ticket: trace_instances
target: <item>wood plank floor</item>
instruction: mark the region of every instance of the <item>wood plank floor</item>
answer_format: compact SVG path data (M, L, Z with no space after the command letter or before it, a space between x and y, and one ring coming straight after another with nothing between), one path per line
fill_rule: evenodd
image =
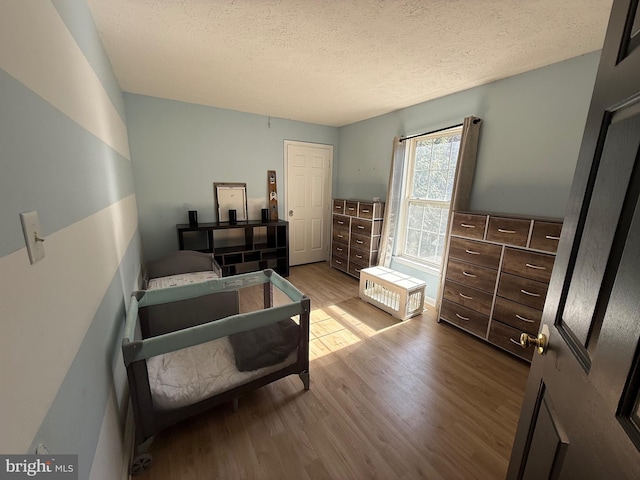
M229 403L159 433L150 449L155 461L150 470L137 477L141 480L268 479L501 479L505 476L527 376L528 365L444 323L437 323L434 309L403 323L359 299L357 280L328 267L328 262L291 268L290 281L311 298L311 390L305 392L298 376L290 376L242 397L236 413Z

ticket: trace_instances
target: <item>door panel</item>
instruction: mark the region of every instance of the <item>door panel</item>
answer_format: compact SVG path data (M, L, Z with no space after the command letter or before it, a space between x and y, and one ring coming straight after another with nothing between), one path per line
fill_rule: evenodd
M523 474L523 480L534 480L552 478L557 478L562 469L569 442L567 435L550 402L544 395L546 391L544 384L540 388L539 406L536 410L535 429L531 434L530 461L527 461Z
M597 342L597 332L600 327L598 319L594 319L597 304L600 298L601 282L605 275L608 257L605 253L611 251L618 220L635 162L640 140L640 114L625 119L626 109L616 113L612 123L608 129L588 208L581 241L578 248L577 257L561 319L561 326L574 343L575 348L583 354L586 365L591 364L588 353L590 341ZM616 121L617 117L624 120Z
M290 265L296 265L326 260L329 254L328 250L330 226L329 222L330 218L332 147L324 145L306 144L295 142L285 142L287 181L286 209L288 214L287 218L290 223L291 244L290 249Z
M584 479L640 479L640 435L638 431L638 394L640 387L640 51L630 43L636 41L632 32L638 0L614 0L608 29L590 107L553 272L542 317L541 330L548 338L547 352L534 356L508 471L507 479L537 478Z

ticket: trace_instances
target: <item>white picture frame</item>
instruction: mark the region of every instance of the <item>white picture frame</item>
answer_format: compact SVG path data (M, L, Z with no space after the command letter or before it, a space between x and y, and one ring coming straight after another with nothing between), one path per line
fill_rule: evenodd
M218 222L229 222L229 210L236 210L236 217L237 221L248 221L246 183L237 183L217 182L212 185L214 185L214 191L215 207L217 210Z

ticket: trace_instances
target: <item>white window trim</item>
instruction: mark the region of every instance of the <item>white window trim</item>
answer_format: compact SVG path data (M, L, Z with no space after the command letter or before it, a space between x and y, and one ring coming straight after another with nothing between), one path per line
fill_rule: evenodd
M462 133L462 125L438 132L437 135L432 134L428 134L413 138L409 142L410 148L406 149L405 153L402 189L402 200L400 205L398 214L397 237L398 240L395 246L395 254L396 260L415 268L421 267L420 270L441 273L443 268L442 264L438 264L422 260L412 256L406 255L404 251L407 229L407 209L410 196L409 178L413 171L415 163L415 151L417 142L426 138L434 138L440 136L448 136L456 132ZM450 221L451 215L451 198L449 201L429 200L417 200L422 202L434 204L447 204L449 212L448 221Z

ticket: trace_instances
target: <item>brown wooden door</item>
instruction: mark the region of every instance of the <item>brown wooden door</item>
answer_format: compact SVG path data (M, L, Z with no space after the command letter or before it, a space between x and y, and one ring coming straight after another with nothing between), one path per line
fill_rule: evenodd
M543 315L541 331L549 336L546 354L534 356L507 477L511 479L640 479L640 295L640 47L638 0L615 0L613 6L557 256Z

